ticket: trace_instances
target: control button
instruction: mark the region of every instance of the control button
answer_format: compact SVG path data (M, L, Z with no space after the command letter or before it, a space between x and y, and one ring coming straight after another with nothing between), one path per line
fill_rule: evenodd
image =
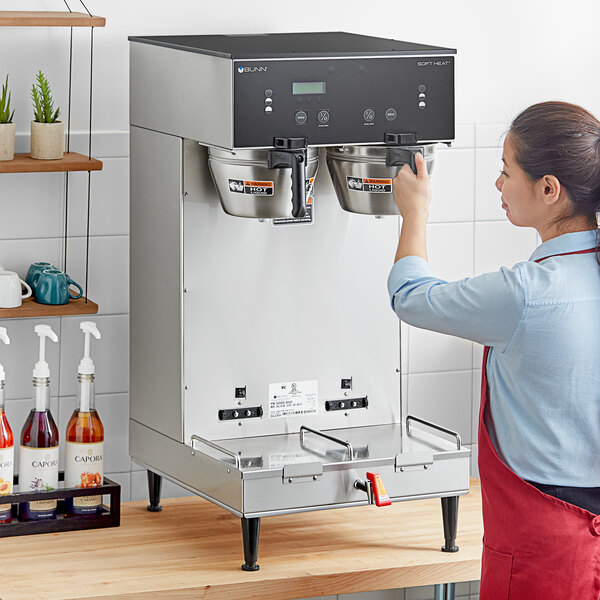
M426 91L426 86L422 84L418 86L418 91L422 93Z
M363 113L363 117L365 121L370 122L374 121L375 117L375 113L374 109L370 108L366 108Z
M396 119L397 117L397 113L395 109L393 108L388 108L385 113L386 118L388 121L392 121Z
M301 125L305 124L307 121L307 113L304 111L297 111L295 115L295 120L296 124Z
M264 92L265 97L266 97L270 98L273 94L273 90L271 89L266 89Z
M265 109L264 108L266 114L271 114L273 110L272 106L266 106Z
M420 93L419 95L419 99L421 100L425 100L426 96L424 93Z
M420 103L419 101L419 107L420 109L424 109L426 107L426 103L421 101Z
M328 123L330 119L330 115L328 110L320 110L318 114L318 122L322 124L324 124Z
M265 98L265 104L267 105L271 105L273 102L272 98L268 97L269 98Z

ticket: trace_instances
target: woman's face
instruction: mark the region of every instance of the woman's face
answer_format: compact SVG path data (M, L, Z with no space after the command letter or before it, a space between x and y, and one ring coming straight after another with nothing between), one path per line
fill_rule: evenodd
M544 215L540 213L542 208L536 201L534 190L534 184L523 170L518 165L515 158L515 150L509 133L505 139L502 158L503 168L500 175L496 181L496 187L501 193L502 207L505 211L510 222L517 226L524 227L537 227L544 219Z

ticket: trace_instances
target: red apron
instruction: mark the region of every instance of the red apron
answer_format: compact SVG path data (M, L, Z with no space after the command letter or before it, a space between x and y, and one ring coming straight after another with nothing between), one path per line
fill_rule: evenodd
M600 516L544 493L517 476L499 457L491 442L485 423L484 416L488 405L487 360L490 348L486 346L483 359L481 403L479 419L479 466L482 492L484 531L480 600L598 600L600 596ZM574 254L595 252L595 248L566 254Z

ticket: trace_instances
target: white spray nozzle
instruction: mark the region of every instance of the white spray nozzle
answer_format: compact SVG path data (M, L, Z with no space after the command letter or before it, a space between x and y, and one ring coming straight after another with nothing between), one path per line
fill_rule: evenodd
M90 356L90 334L94 336L97 339L101 339L101 335L97 327L95 322L83 321L80 325L81 330L84 332L84 356L80 362L78 372L82 375L93 375L95 372L94 364Z
M8 345L10 344L10 340L8 336L6 328L2 327L0 327L0 341L1 341ZM6 381L5 380L5 372L3 367L1 363L0 366L0 382Z
M34 327L34 331L40 338L39 355L39 359L34 368L33 375L34 378L49 378L50 376L49 366L45 359L45 344L46 338L50 338L54 342L58 342L58 337L49 325L43 324L39 324Z

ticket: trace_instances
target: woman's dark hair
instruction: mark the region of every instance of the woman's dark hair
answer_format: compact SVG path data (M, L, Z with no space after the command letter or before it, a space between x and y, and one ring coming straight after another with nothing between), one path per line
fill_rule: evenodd
M532 105L518 115L512 123L509 132L515 151L516 161L533 182L547 175L554 175L567 192L572 205L572 212L564 215L561 220L576 216L584 216L592 226L598 226L598 214L600 210L600 122L591 113L579 106L565 102L552 101ZM600 246L600 230L597 229L596 236L597 246ZM600 250L596 256L600 264Z

